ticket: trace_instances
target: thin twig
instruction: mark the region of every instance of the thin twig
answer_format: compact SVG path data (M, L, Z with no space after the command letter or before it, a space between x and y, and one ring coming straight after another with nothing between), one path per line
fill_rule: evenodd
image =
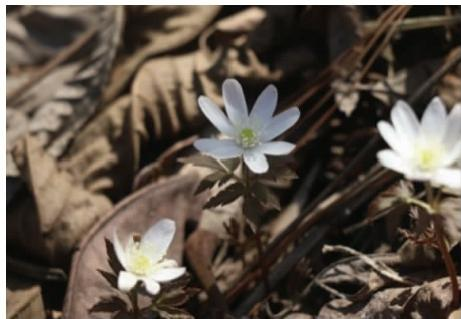
M325 284L321 281L315 278L315 277L313 278L312 279L313 284L314 283L321 288L325 290L334 296L338 298L347 300L349 299L346 295L331 287Z
M415 17L407 18L399 22L395 22L396 27L398 32L404 31L417 30L422 29L453 26L461 23L461 15L449 16L441 15L443 16L431 16ZM367 33L371 32L375 30L377 25L377 21L365 21L364 24L364 32Z
M328 272L337 267L343 265L349 265L356 264L357 268L364 265L364 261L355 255L351 257L346 257L339 260L330 264L324 268L316 275L314 279L320 280L329 273ZM369 255L369 257L384 264L389 265L399 265L402 263L402 259L400 255L396 253L385 253L383 254L373 254ZM315 283L313 280L303 290L299 297L299 301L300 300L308 295ZM355 278L362 282L359 277ZM352 298L352 295L345 297Z
M323 248L323 253L334 252L339 252L358 257L366 264L375 271L382 276L391 280L397 283L407 285L413 285L414 283L402 277L395 271L391 268L384 264L378 262L366 255L349 247L344 246L340 245L333 246L329 245L325 245Z

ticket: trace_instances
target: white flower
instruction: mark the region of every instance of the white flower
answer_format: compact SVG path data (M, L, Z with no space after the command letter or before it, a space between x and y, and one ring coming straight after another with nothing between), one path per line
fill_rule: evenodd
M455 168L456 162L460 160L461 154L461 104L457 104L448 115L442 101L437 96L430 103L424 113L420 124L411 107L403 101L398 101L391 111L391 120L393 125L385 121L379 121L378 130L391 149L383 150L377 153L379 162L384 166L397 172L404 174L407 179L418 181L429 181L436 186L444 186L455 189L461 189L461 168Z
M299 118L300 114L298 107L293 107L273 117L276 106L278 95L276 87L272 85L267 86L257 99L249 115L248 109L242 87L236 79L228 79L224 81L222 88L224 103L227 117L213 101L203 95L199 97L198 102L201 110L211 123L228 138L220 140L211 138L198 140L193 144L199 151L218 159L225 159L243 156L244 161L251 171L258 174L267 172L269 167L265 154L270 155L284 155L289 153L295 148L292 143L272 140L294 125Z
M123 248L115 231L113 242L116 255L125 270L120 272L118 276L118 288L125 292L129 291L140 281L144 283L146 289L150 294L155 295L160 291L160 283L170 281L181 277L185 272L185 267L178 267L176 261L164 258L169 247L173 239L175 231L175 222L169 219L162 219L151 227L139 240L135 240L133 234L124 248Z

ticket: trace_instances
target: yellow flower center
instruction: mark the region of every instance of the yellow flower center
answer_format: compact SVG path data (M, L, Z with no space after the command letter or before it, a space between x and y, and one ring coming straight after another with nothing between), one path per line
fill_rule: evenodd
M245 128L240 131L239 137L240 139L240 144L245 148L253 147L257 145L259 141L258 137L254 130L250 128Z
M416 157L417 163L420 169L424 171L428 171L433 169L439 166L442 155L442 151L443 151L441 147L437 145L431 145L429 148L428 146L417 148Z
M152 267L152 263L150 258L140 250L136 250L131 252L130 261L130 270L134 273L138 275L147 275L149 271L150 271Z

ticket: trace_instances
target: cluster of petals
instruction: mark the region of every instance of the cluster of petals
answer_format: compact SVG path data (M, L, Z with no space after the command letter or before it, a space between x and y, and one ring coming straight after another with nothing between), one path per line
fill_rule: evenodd
M429 104L423 114L420 122L411 107L403 101L398 101L391 111L391 123L384 121L378 122L378 130L391 149L381 150L377 155L379 162L385 167L400 173L410 180L417 181L426 181L437 187L446 187L457 191L461 189L461 168L459 164L461 160L461 104L456 104L448 115L441 98L435 97Z
M135 235L130 236L126 245L122 245L116 232L114 232L113 238L113 242L116 255L124 269L118 276L118 288L122 291L127 292L131 290L140 282L142 282L147 292L153 295L158 294L161 288L160 283L168 282L184 275L186 269L177 265L176 261L165 258L168 249L173 239L175 231L175 222L169 219L162 219L152 226L139 240L135 239Z
M300 114L298 107L292 107L274 116L278 98L277 88L273 85L267 86L259 96L250 113L247 105L242 87L236 79L226 79L222 86L224 104L227 117L212 100L205 96L200 96L198 102L200 109L208 119L225 137L224 139L206 138L197 140L194 145L200 152L218 159L225 159L243 157L243 161L252 172L259 174L268 172L269 166L266 155L280 156L290 153L295 147L292 143L273 140L295 124L299 118Z

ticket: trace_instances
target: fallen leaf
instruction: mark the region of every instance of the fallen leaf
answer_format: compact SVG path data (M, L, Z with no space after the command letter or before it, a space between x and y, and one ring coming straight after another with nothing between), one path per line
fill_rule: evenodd
M104 196L92 193L79 184L67 171L60 169L54 159L46 153L35 138L26 137L15 151L15 160L30 193L22 194L20 198L16 198L8 208L7 221L8 219L7 242L13 247L50 265L65 265L69 260L70 254L80 239L94 223L108 213L112 205L109 199Z
M117 229L120 238L125 238L132 232L143 233L154 223L162 218L170 218L176 222L176 231L174 239L168 252L168 258L172 258L181 264L182 260L185 223L188 214L192 211L201 209L201 203L196 201L193 192L197 184L197 175L181 175L147 186L121 201L106 218L94 226L83 240L73 258L71 274L65 300L63 318L110 318L109 314L98 314L98 316L89 316L88 310L96 304L100 298L105 298L116 292L97 270L110 271L107 261L106 246L103 242L107 239L112 240L113 230Z

